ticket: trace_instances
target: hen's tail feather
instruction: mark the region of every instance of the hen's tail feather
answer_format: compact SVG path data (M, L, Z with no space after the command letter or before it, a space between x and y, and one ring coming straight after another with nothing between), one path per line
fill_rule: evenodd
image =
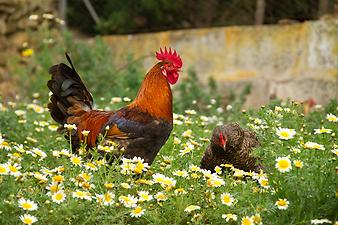
M93 100L91 95L83 83L80 77L76 71L72 63L70 58L66 52L66 57L72 68L62 63L52 66L48 71L52 76L51 80L48 81L47 85L52 93L48 107L52 117L55 121L63 125L63 124L67 123L67 120L73 120L75 119L70 117L80 116L82 114L93 109Z

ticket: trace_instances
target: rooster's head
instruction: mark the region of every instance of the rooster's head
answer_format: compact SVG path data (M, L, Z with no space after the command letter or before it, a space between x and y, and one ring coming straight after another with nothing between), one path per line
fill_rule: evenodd
M179 55L176 51L169 48L169 52L166 47L164 50L161 47L160 49L156 54L156 58L164 63L163 64L161 68L161 70L162 74L167 78L168 82L172 85L176 83L179 77L179 73L183 63Z

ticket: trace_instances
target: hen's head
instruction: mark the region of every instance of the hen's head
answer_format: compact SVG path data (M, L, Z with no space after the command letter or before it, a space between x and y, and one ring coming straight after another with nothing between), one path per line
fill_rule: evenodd
M229 147L236 148L240 146L243 140L244 136L244 132L242 128L236 123L231 123L229 124L223 125L215 127L215 128L212 135L211 142L212 144L220 147L225 150Z
M161 71L163 75L167 78L168 82L172 85L176 83L179 77L179 73L183 63L179 55L176 51L169 48L169 52L165 46L164 51L161 47L160 49L156 54L156 58L164 63L161 67Z

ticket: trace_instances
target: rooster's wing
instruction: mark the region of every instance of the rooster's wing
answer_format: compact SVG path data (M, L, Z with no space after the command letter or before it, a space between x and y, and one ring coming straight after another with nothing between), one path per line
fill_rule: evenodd
M172 129L172 124L171 124L160 118L155 118L135 107L133 108L126 107L121 109L111 116L100 133L106 134L106 139L116 142L121 146L125 148L124 156L128 158L139 157L143 158L147 162L151 164L160 149L164 144L168 138ZM108 126L109 128L107 132L103 129Z

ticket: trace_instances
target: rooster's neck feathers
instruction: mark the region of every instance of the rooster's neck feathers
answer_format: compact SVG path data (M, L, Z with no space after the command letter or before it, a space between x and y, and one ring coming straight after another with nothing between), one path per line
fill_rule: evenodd
M156 118L165 120L168 122L172 123L173 118L172 105L172 94L170 86L166 78L162 74L161 70L162 62L159 62L148 72L143 81L140 88L138 93L135 99L129 106L131 107L135 107L142 111L147 113Z

